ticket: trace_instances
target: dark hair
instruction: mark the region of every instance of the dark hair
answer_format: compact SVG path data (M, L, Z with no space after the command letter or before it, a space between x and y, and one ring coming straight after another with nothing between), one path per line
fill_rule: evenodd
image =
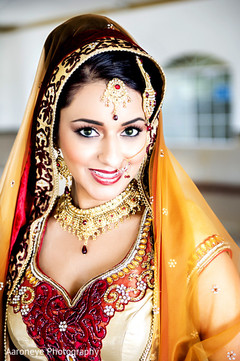
M103 53L94 56L88 60L73 73L63 88L58 101L54 132L56 141L58 131L60 115L60 110L70 105L74 96L81 87L85 84L100 80L104 80L107 82L116 77L123 81L126 85L142 94L145 89L145 81L137 64L136 59L136 55L132 53L119 51Z
M104 80L107 82L115 77L120 79L128 86L133 89L138 91L142 94L145 88L145 82L136 61L136 55L131 53L121 52L104 53L96 55L87 61L78 69L74 72L64 87L58 102L58 106L59 110L70 105L71 101L78 90L82 85L99 80Z

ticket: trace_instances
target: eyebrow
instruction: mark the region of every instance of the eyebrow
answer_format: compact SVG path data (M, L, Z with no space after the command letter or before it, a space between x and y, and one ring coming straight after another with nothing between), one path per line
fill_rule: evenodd
M144 122L145 124L145 119L143 118L138 117L138 118L133 119L129 121L123 123L122 125L124 126L129 125L138 121L139 121L139 120Z
M72 123L81 122L85 122L91 124L102 126L104 125L104 123L97 121L89 119L81 118L82 119L77 119L72 121Z
M72 123L79 122L84 122L90 124L102 126L104 126L104 124L105 123L101 122L95 120L83 118L81 118L79 119L73 120ZM138 121L143 121L145 124L145 119L140 117L138 117L123 123L122 126L124 126L132 124Z

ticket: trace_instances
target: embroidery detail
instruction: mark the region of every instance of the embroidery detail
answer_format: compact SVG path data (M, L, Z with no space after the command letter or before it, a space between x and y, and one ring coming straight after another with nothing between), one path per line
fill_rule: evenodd
M159 314L160 310L160 308L155 306L153 308L153 313L155 314Z
M138 281L136 285L138 290L142 291L146 291L145 290L147 286L146 283L142 280Z
M24 264L27 262L28 254L29 240L32 239L34 243L36 241L40 233L41 228L44 220L41 220L36 223L35 228L34 227L30 233L30 226L28 226L25 232L23 237L17 242L16 242L12 252L9 264L9 268L8 273L6 284L6 291L8 295L13 288L20 280L22 276Z
M211 289L212 293L216 294L219 293L220 289L221 290L217 285L213 285Z
M107 26L108 29L115 29L114 25L112 23L108 23Z
M59 354L59 350L68 350L73 352L77 360L84 360L81 350L100 350L102 346L102 340L106 334L106 326L109 322L110 318L104 311L102 300L107 287L107 282L102 280L98 280L89 287L85 291L80 299L74 307L70 308L59 291L55 289L45 282L39 282L35 287L35 301L28 305L28 309L21 307L21 313L29 335L35 342L40 349L42 349L48 360L55 361L55 355ZM26 277L21 288L21 297L18 290L17 294L21 301L29 287L24 285L29 283ZM101 361L100 354L92 360L97 361ZM14 311L17 312L17 303L12 302L13 307L15 307ZM53 351L51 353L47 352L49 348ZM19 302L18 297L16 302Z
M11 298L10 303L13 307L14 312L16 313L20 311L23 316L27 315L30 311L29 306L33 301L35 298L35 293L33 288L29 287L29 285L24 285L22 284L14 290L14 291Z
M162 214L164 215L168 215L168 211L167 208L162 208Z
M143 233L142 233L140 242L133 260L126 265L123 269L116 273L112 274L106 278L109 285L110 284L124 277L139 266L139 265L143 260L143 259L146 254L146 250L148 239L147 239L151 224L152 219L151 217L147 217L143 228Z
M71 357L73 352L74 359L77 360L89 359L87 355L83 355L82 350L92 350L94 353L92 359L94 361L100 361L101 357L100 353L102 346L102 341L106 334L106 328L112 317L114 317L116 311L123 311L129 302L136 302L140 300L145 296L147 288L153 288L153 257L149 233L151 222L149 217L147 217L141 229L141 236L139 235L136 245L132 252L129 262L122 263L123 269L127 268L127 272L120 270L116 273L108 274L108 278L111 278L111 285L107 281L107 273L103 279L99 278L92 282L82 291L81 295L71 307L61 291L50 282L46 282L42 279L38 280L38 274L28 266L24 277L20 286L16 288L11 298L10 303L15 313L20 311L29 335L43 352L48 360L55 361L55 356L64 350L68 350ZM67 356L64 353L62 360L67 360ZM140 251L144 252L141 256L137 253ZM51 354L47 351L51 349Z
M61 332L65 332L66 331L68 326L67 325L66 321L60 321L59 326L60 333Z
M227 358L230 360L235 360L236 358L235 359L236 353L233 352L235 351L230 351L228 352L227 353Z
M153 288L153 284L149 282L153 279L153 274L152 269L144 272L139 275L135 275L131 279L136 278L135 284L131 287L127 287L123 284L117 285L119 284L114 284L109 287L106 292L104 296L104 300L107 304L111 304L113 308L117 311L123 311L125 307L130 301L135 302L140 300L144 297L147 286L143 280L145 278L146 283L151 285L151 288ZM144 283L144 287L139 288L138 285Z
M177 264L177 261L174 259L170 259L168 263L169 267L171 268L175 268Z
M76 361L76 359L74 355L75 354L68 354L66 355L67 361Z
M4 288L4 283L2 282L0 282L0 290L1 292Z
M11 182L11 187L14 187L15 183L15 181L13 179Z
M113 316L115 312L114 308L111 306L107 305L106 307L105 305L104 312L109 316Z
M190 334L193 339L194 339L198 338L199 334L196 330L195 330L190 333L192 334Z
M164 155L164 150L162 148L160 151L160 157L164 157L165 153Z
M194 253L191 257L189 261L188 268L189 266L188 277L188 281L189 281L192 275L196 272L199 274L203 271L208 264L218 255L223 252L226 251L231 255L231 250L229 245L225 242L223 238L217 235L214 235L209 237L196 248Z
M30 310L28 305L22 305L21 312L22 315L25 316L29 313Z
M126 305L130 302L135 302L141 300L144 296L148 286L151 290L153 287L153 270L152 266L153 256L150 252L146 254L146 261L141 263L142 272L138 274L138 273L134 272L129 274L126 280L126 282L128 278L128 287L123 283L116 283L109 286L105 293L104 297L104 301L108 304L112 306L115 311L123 311ZM131 282L129 286L129 281Z

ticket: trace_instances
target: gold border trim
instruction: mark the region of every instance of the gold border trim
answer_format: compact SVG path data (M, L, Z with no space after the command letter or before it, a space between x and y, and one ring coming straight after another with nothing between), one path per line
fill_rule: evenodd
M231 250L230 245L226 242L225 242L223 238L218 235L213 235L204 240L201 244L196 247L195 251L191 258L189 262L188 281L189 282L192 277L195 273L200 274L214 258L223 252L228 252L231 257Z

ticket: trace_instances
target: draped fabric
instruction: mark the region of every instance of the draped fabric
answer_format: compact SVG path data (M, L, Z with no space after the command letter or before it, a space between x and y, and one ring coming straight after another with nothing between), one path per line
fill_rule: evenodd
M231 347L240 350L237 341L230 343L240 331L239 314L221 329L222 333L217 332L210 338L203 340L199 330L201 319L199 300L199 275L204 272L205 267L218 255L225 252L232 256L237 267L239 267L239 249L210 208L194 184L165 145L162 128L162 119L160 114L158 133L156 144L151 160L149 176L150 180L151 193L154 198L153 207L154 217L156 277L155 300L157 309L155 317L159 320L155 323L155 343L153 347L153 360L207 360L209 356L216 357L212 360L225 360L231 353ZM235 302L239 304L239 277L236 281ZM211 254L207 249L212 241L218 251ZM210 288L207 292L213 292L213 296L219 296L217 287L216 293ZM221 320L221 305L218 303L218 316ZM209 275L210 280L215 283L215 275ZM201 261L205 255L206 261L201 265ZM228 292L227 288L221 292Z
M142 177L143 188L153 211L153 218L155 273L154 302L153 306L154 324L151 360L233 360L239 351L240 311L240 290L237 269L239 269L239 249L209 207L191 180L165 145L162 127L162 112L161 107L165 89L165 81L163 71L156 61L139 46L124 29L110 19L95 15L82 15L69 20L58 27L47 38L41 57L33 87L22 124L3 174L0 187L0 252L1 256L0 273L0 286L5 285L7 272L9 269L4 301L1 308L3 325L6 302L5 298L10 297L29 261L36 236L50 212L59 193L57 171L53 143L53 130L58 99L64 85L74 71L91 57L102 52L123 51L133 53L142 58L144 67L151 77L151 82L157 94L157 104L150 120L151 124L149 155ZM233 312L223 312L226 301ZM209 300L206 312L203 312L204 299ZM207 321L209 327L204 327L204 315L210 315ZM2 299L4 290L0 290ZM14 254L16 248L20 253Z

